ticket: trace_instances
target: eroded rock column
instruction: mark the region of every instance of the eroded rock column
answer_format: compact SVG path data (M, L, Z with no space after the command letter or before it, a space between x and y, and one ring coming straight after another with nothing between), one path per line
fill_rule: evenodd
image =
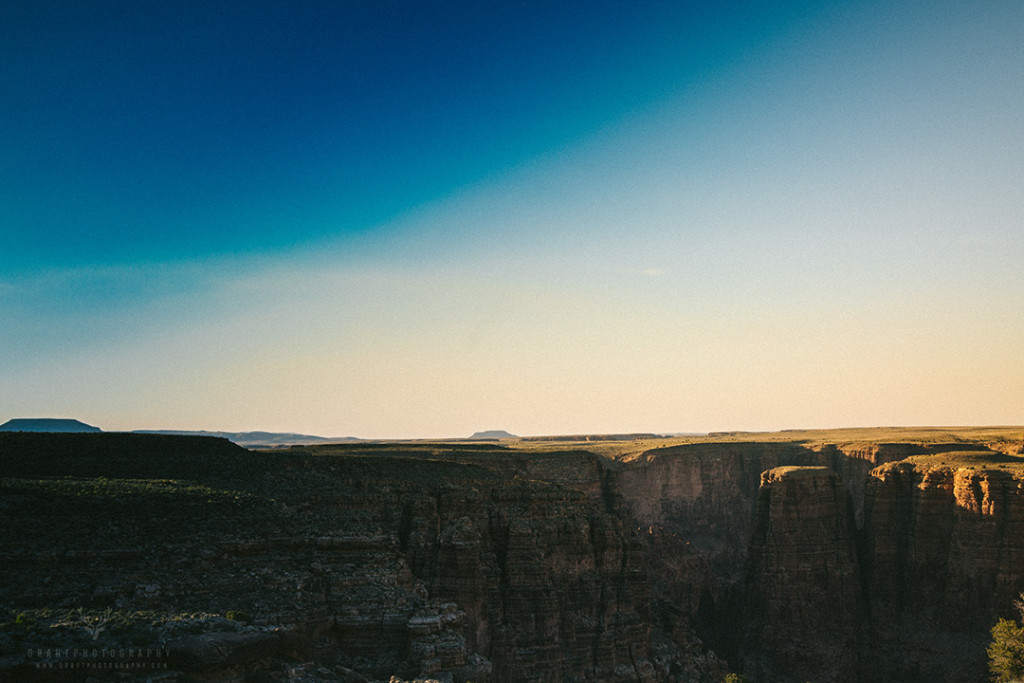
M852 511L847 494L837 475L826 467L779 467L762 473L754 535L752 539L745 600L741 651L745 653L744 670L753 680L856 680L857 633L861 618L859 574L853 537Z

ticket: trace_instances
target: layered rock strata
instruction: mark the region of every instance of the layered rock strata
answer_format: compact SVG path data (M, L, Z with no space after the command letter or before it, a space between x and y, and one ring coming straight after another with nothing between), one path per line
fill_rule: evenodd
M1024 482L1020 474L1000 469L978 469L971 467L929 467L901 461L874 470L868 482L865 563L866 598L871 621L872 647L866 648L865 672L895 681L930 680L964 681L978 680L985 672L985 649L989 629L999 617L1013 617L1012 603L1024 588Z
M1 538L6 560L0 568L0 604L18 612L52 615L46 650L84 638L82 626L109 607L122 622L143 609L146 623L107 629L103 637L118 647L133 639L169 648L172 666L234 680L288 657L328 664L374 679L438 677L461 681L666 681L670 661L656 662L651 638L650 589L643 547L637 530L603 493L596 456L567 453L572 472L568 486L519 475L566 469L551 456L496 462L493 470L479 464L493 456L487 449L455 454L369 452L311 456L305 453L251 453L222 442L109 435L109 458L97 441L33 443L30 459L4 460ZM16 677L32 676L22 654L32 639L15 628L1 644ZM240 636L202 630L225 621L197 615L246 614ZM185 615L203 632L189 637L170 628ZM87 621L76 623L73 613L81 608ZM288 639L272 638L259 633L285 633ZM189 481L162 478L187 473ZM52 478L70 469L75 477Z
M851 502L837 475L826 467L779 467L762 473L758 504L759 511L752 541L742 608L745 672L750 679L781 682L809 680L849 681L857 678L857 656L861 617L861 586L853 536L853 514Z
M216 439L107 434L52 435L2 434L0 440L0 678L55 680L26 661L28 648L91 643L86 627L110 618L99 638L110 645L157 644L183 675L209 680L389 680L391 676L459 681L719 681L731 667L753 681L972 681L984 679L987 630L1024 588L1024 475L1013 438L996 442L999 453L978 443L698 443L655 448L621 461L587 452L479 444L363 444L253 453Z
M985 679L988 630L999 616L1014 617L1013 601L1024 588L1022 462L1008 454L1015 449L1001 442L999 451L981 450L981 443L882 443L808 446L776 443L700 444L652 450L614 474L625 504L643 526L680 539L669 560L658 559L664 543L649 542L655 615L712 648L751 680L894 681L973 681ZM774 467L827 467L832 474L805 490ZM833 560L812 572L814 556ZM785 557L797 558L799 572L781 562ZM787 538L800 539L798 548L781 543ZM814 616L819 610L828 615L827 623ZM825 490L829 504L817 500Z

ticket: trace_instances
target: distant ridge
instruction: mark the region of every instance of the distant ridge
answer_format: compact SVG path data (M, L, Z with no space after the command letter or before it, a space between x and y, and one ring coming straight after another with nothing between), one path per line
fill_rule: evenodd
M494 439L517 438L515 435L503 430L487 430L477 432L468 438L471 439Z
M136 430L132 433L143 434L154 434L178 436L207 436L224 438L244 447L268 447L338 443L350 443L362 441L355 437L323 437L319 436L293 433L277 433L261 431L235 432L210 431L168 430Z
M522 437L522 441L535 442L554 442L575 441L582 442L605 441L620 441L649 440L666 438L666 435L651 433L629 433L627 434L593 434L565 435Z
M75 419L45 418L16 418L8 421L0 426L0 431L19 432L57 432L61 433L70 432L78 433L85 432L102 432L100 428L92 426Z

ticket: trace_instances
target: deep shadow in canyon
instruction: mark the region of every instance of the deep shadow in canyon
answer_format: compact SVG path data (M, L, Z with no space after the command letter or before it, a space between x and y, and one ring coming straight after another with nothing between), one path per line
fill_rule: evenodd
M920 439L897 433L860 440L775 436L770 439L643 440L616 447L560 442L351 444L249 452L222 439L128 434L0 434L0 658L0 677L11 680L82 680L82 664L122 661L127 650L150 650L144 661L168 680L377 680L427 678L458 681L719 681L731 670L753 681L974 681L985 679L988 630L1024 588L1024 466L1019 435ZM133 672L96 667L90 676L133 676ZM109 652L91 660L95 644Z

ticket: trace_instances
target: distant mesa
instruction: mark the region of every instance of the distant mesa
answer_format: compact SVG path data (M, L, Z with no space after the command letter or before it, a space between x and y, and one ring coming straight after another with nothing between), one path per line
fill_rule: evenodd
M69 432L102 432L100 428L86 424L75 419L41 418L16 418L8 421L0 426L0 431L17 432L56 432L60 433Z
M474 433L469 439L496 439L519 438L515 435L503 430L488 430Z

